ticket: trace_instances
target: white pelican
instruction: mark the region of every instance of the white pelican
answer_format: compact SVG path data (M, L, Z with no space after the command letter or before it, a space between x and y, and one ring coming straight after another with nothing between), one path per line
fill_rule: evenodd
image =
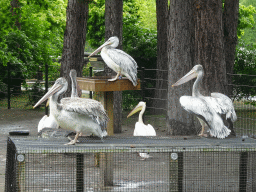
M137 106L128 114L127 118L131 116L139 111L140 111L139 116L138 122L136 122L134 131L133 135L136 136L156 136L156 134L155 130L152 125L149 124L147 125L144 124L143 121L142 117L145 111L146 107L146 102L141 102L143 101L139 102ZM143 159L143 160L150 157L148 154L149 153L139 153L139 154Z
M52 114L50 112L49 116L45 115L43 117L39 122L38 125L38 132L39 132L44 128L57 128L55 129L59 128L59 124L56 121ZM77 86L76 76L77 76L76 70L72 69L70 72L70 76L72 84L72 87L71 98L78 97ZM47 103L47 106L49 103L50 97Z
M55 128L55 129L59 128L59 126L57 122L54 117L50 114L48 115L50 116L44 115L42 118L39 122L38 125L38 132L39 132L44 128Z
M66 99L66 98L61 99L60 103L57 102L59 96L64 93L67 89L68 84L65 78L61 78L63 77L57 79L55 83L47 93L35 104L34 108L43 102L48 98L51 97L50 102L50 112L54 117L59 124L61 128L68 130L76 131L77 133L74 139L66 144L76 144L79 134L82 133L90 134L92 133L102 139L103 137L107 135L105 128L108 122L108 118L106 113L101 103L95 100L82 98L70 98Z
M202 65L195 65L192 70L174 84L171 86L177 86L183 84L188 81L194 78L197 78L193 86L192 92L192 96L184 96L180 97L180 103L183 108L187 111L195 114L198 118L202 126L202 130L200 135L204 136L203 135L206 123L208 125L210 134L215 137L223 139L229 135L231 131L225 126L222 117L223 115L232 127L233 123L237 118L231 99L224 95L220 93L211 93L211 96L204 96L200 94L199 89L199 85L203 78L204 72Z
M133 84L135 87L137 84L137 64L135 60L129 55L123 51L118 49L114 49L118 46L119 42L119 41L118 37L114 36L115 37L110 37L107 41L92 53L88 56L88 58L96 54L100 51L101 51L101 56L104 61L108 66L110 68L117 73L116 77L112 79L108 80L111 81L115 81L120 76L125 75Z

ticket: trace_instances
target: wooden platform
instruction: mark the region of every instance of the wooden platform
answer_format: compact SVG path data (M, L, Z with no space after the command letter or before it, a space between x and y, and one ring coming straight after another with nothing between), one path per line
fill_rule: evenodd
M110 76L98 76L96 77L90 77L86 78L82 77L77 77L77 82L80 88L83 90L98 92L98 99L102 104L107 112L109 119L110 119L107 125L107 131L108 135L113 135L114 133L114 120L113 107L114 97L113 95L114 91L138 90L140 90L140 81L138 78L137 86L133 86L132 82L124 76L122 79L118 79L115 81L109 81L107 80L114 78Z
M124 77L122 79L118 79L115 81L107 81L110 79L114 78L114 76L98 76L94 77L90 77L86 78L82 77L77 77L77 81L79 86L82 90L94 91L99 92L116 91L135 90L140 90L140 81L138 78L138 83L136 87L134 87L132 83L128 78Z

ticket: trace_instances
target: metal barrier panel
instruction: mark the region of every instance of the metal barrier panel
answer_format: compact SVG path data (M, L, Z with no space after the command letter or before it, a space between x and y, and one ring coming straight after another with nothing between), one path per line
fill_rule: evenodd
M212 192L221 191L256 191L256 174L255 155L256 143L254 139L239 140L238 138L230 139L227 141L219 139L217 145L215 139L199 139L197 138L185 140L184 139L131 137L125 138L106 138L103 142L99 140L82 141L74 146L70 146L62 145L67 142L59 139L53 140L31 137L18 138L14 137L9 137L8 142L6 169L6 192L17 191L23 192L38 191L132 191L136 192L145 191L208 191ZM149 153L150 158L144 160L141 153Z

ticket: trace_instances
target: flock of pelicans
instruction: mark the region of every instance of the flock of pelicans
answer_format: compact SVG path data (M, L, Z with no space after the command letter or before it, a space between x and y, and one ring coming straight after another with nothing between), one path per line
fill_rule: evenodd
M75 69L70 71L70 76L72 84L72 92L71 97L62 98L59 103L58 100L59 96L67 91L68 84L65 78L61 77L57 79L55 83L43 97L35 104L34 108L49 98L50 111L49 116L44 116L40 121L38 125L38 131L45 127L56 128L60 127L67 130L76 131L76 137L67 144L76 144L78 137L82 134L93 134L101 138L107 135L106 126L109 119L105 110L102 104L96 100L83 98L78 97L77 90L76 73ZM204 96L199 93L199 85L202 80L204 73L202 65L195 65L192 70L174 84L172 86L177 86L185 83L192 79L196 78L192 91L192 96L184 96L180 97L180 104L185 110L196 115L202 126L202 130L199 135L204 136L204 129L207 124L209 128L209 133L211 136L223 139L229 135L231 131L223 122L227 121L230 127L233 126L233 123L237 118L232 102L230 98L220 93L212 93L211 96ZM137 64L131 56L119 49L115 49L119 43L118 37L111 37L101 46L92 53L89 57L94 55L101 51L101 56L107 65L118 74L113 79L109 79L109 81L114 81L124 75L136 86L137 84ZM156 136L156 133L154 129L150 124L146 125L143 122L142 116L146 108L146 102L140 102L129 114L127 118L139 111L139 120L135 125L134 136ZM142 153L139 155L145 158L149 158L147 154Z

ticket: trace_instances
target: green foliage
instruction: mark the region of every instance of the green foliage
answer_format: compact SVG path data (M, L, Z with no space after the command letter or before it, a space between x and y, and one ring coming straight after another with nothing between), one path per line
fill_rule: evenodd
M233 77L233 84L237 85L239 86L234 86L234 90L236 94L238 99L245 98L243 97L248 98L256 95L256 90L254 86L255 86L256 82L256 50L251 46L246 45L242 42L237 46L235 59L234 72L236 74L240 74Z
M92 66L90 62L88 62L86 66L83 67L82 76L85 77L89 77L90 75L90 67ZM94 74L91 75L94 76ZM93 71L92 72L93 74Z
M100 46L100 45L104 43L105 33L105 0L95 0L95 3L90 3L89 6L89 13L90 17L88 18L87 25L87 40L91 46L95 48Z
M123 91L122 98L122 109L125 110L131 110L138 104L141 99L140 91L133 91L127 90L129 91Z
M28 93L28 101L26 105L28 106L29 105L33 106L36 103L41 99L39 98L42 98L45 93L45 90L44 92L43 87L41 83L39 83L41 82L37 80L33 85L31 89L27 91ZM37 108L40 108L41 104L40 106Z
M241 4L239 4L239 19L237 31L237 35L240 39L244 34L244 29L248 28L252 28L255 23L254 18L255 17L253 17L256 12L256 8L251 5L247 6L247 7Z
M141 26L144 28L150 29L156 31L157 29L156 9L156 1L154 0L137 0L135 1L138 8L137 14L138 14L140 18Z
M2 0L0 4L1 25L0 32L0 63L1 61L0 67L1 69L5 67L7 62L16 63L20 63L21 65L20 69L24 78L31 78L41 66L44 66L44 62L50 65L56 65L52 61L52 57L55 58L61 54L62 50L66 16L66 10L67 0L27 0L20 0L20 8L16 8L18 14L12 14L10 11L10 0ZM21 26L20 31L14 25L17 18ZM48 70L52 70L51 66Z

